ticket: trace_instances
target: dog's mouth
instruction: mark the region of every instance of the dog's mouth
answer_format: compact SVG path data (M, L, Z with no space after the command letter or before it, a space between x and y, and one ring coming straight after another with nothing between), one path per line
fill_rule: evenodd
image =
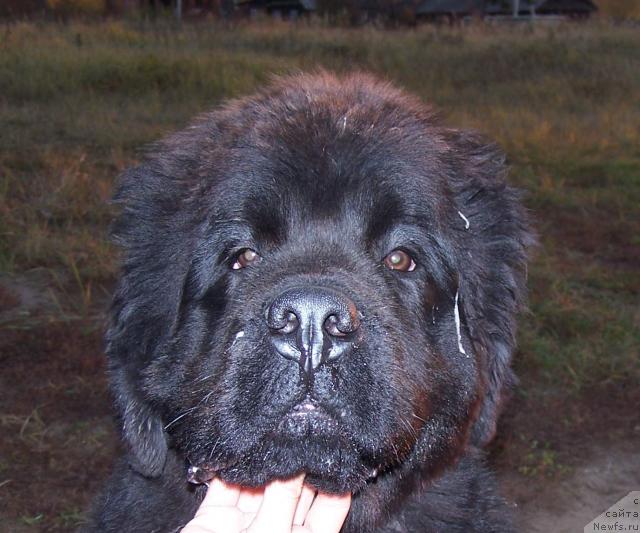
M274 425L272 431L265 436L265 441L277 447L283 446L289 449L299 450L301 462L309 446L330 446L334 448L344 446L347 440L343 434L344 430L336 415L313 399L306 398L291 407ZM188 481L193 484L206 484L214 478L236 468L243 459L239 457L220 460L192 461L188 459L186 463Z
M337 435L339 431L339 424L337 419L324 408L311 400L306 399L297 404L282 418L277 427L276 432L279 436L287 438L311 438L317 436L325 436Z

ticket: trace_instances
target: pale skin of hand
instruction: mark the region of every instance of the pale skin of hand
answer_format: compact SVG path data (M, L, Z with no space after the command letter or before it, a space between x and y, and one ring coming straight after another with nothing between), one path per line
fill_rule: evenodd
M210 483L205 497L194 518L183 528L181 533L339 533L349 510L351 502L351 494L337 495L319 493L303 484L304 475L285 481L274 481L259 489L252 489L227 484L216 478Z

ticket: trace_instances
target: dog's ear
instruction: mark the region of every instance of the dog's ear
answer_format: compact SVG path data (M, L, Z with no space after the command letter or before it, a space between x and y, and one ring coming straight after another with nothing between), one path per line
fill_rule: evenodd
M149 392L144 380L149 366L171 343L179 313L184 283L189 266L191 228L198 226L194 219L200 212L189 207L190 196L199 195L190 176L195 170L189 166L197 157L186 152L184 145L195 151L200 149L198 139L210 139L211 135L203 134L204 122L188 131L194 139L180 139L180 133L156 145L158 155L150 154L142 164L123 173L113 201L121 208L112 228L113 239L122 251L121 275L113 298L106 344L112 389L122 426L122 436L129 449L132 467L145 476L158 476L162 471L167 452L167 437L161 417L162 402Z
M494 435L501 404L515 380L510 364L516 343L516 315L525 305L526 293L527 251L535 242L527 213L522 205L519 192L505 184L506 167L504 156L499 149L476 134L449 130L448 137L454 169L451 179L454 190L457 213L456 227L461 245L458 252L459 294L463 321L471 338L472 346L481 366L484 395L471 437L473 444L485 445Z
M115 398L115 402L119 412L123 439L129 450L129 463L132 468L146 477L159 477L163 471L168 449L166 436L161 419L148 403L141 399L132 384L126 368L112 365L111 372L111 383Z

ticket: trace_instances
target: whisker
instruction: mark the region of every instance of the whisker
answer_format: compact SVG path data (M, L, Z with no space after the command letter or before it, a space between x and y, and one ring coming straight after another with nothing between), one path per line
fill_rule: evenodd
M175 418L170 422L166 425L164 427L165 430L188 414L192 411L198 407L197 405L195 406L190 408Z
M212 460L211 459L216 448L219 442L221 437L218 437L218 438L212 447L208 457L208 460Z
M418 433L416 432L415 428L412 427L408 421L401 417L400 416L400 420L405 426L408 430L410 434L414 437L418 437Z
M202 404L207 402L209 398L213 395L214 391L212 390L203 397L200 401L196 407L197 407Z

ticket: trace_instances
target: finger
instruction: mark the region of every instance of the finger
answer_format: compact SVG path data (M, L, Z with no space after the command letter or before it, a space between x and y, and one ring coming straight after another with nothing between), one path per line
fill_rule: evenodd
M241 527L233 533L237 533L239 531L245 532L248 530L255 519L257 513L242 513L240 521Z
M204 499L196 516L203 508L228 506L232 507L237 504L240 494L240 487L228 484L217 478L210 482Z
M240 530L241 524L241 514L235 506L238 500L240 491L238 487L226 484L221 479L215 479L210 482L204 499L197 511L193 520L188 523L182 531L182 533L235 533Z
M309 511L304 525L313 533L338 533L343 525L351 505L351 494L335 495L319 493L316 497Z
M237 505L241 512L246 513L257 513L264 495L264 486L259 488L242 488Z
M304 474L287 481L274 481L267 485L265 491L263 500L255 519L248 531L251 533L290 533L294 515L302 490Z
M236 508L225 506L210 506L188 523L181 531L181 533L237 533L242 530L242 515Z
M293 520L293 525L303 525L307 514L311 506L316 494L316 491L310 487L304 484L300 498L297 505Z
M196 513L195 517L183 528L181 533L235 533L240 530L241 524L241 514L235 506L239 493L239 488L226 484L220 480L216 479L209 483L206 495Z

